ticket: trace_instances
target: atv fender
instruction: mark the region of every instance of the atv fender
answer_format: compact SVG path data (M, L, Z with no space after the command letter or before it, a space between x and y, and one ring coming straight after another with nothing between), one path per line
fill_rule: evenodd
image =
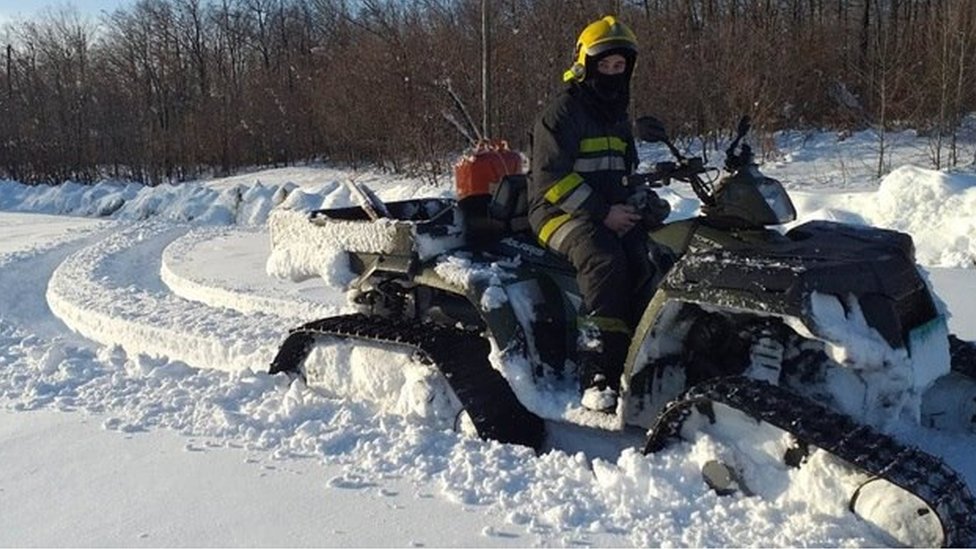
M478 315L498 350L504 355L515 353L530 361L534 378L553 374L560 376L565 375L566 361L575 359L576 307L565 299L562 292L551 279L529 269L518 269L513 272L507 272L505 277L471 276L463 288L449 282L433 268L426 268L413 279L416 283L464 296Z

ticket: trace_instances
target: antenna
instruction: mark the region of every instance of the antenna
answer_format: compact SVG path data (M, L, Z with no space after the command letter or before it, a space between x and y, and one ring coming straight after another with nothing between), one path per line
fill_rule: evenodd
M490 93L490 30L489 11L488 6L489 0L482 0L481 4L482 10L482 105L483 109L482 114L482 129L481 133L486 139L490 134L490 114L491 110Z

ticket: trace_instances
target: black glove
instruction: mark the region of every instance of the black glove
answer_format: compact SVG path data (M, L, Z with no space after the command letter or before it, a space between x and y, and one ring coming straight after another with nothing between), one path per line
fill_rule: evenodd
M628 198L627 203L633 206L642 217L642 223L646 229L651 229L661 225L671 212L671 208L669 203L661 198L652 190L645 188L641 188L636 191Z
M640 212L643 218L643 222L646 228L653 228L662 225L671 212L670 203L662 199L653 190L648 190L644 205Z

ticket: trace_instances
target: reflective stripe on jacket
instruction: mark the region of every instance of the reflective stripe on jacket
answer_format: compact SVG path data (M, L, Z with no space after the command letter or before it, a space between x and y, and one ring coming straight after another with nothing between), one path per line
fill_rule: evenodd
M588 91L576 85L571 85L553 100L536 120L532 131L531 167L529 178L530 224L541 242L559 250L561 239L580 223L603 221L612 204L624 202L630 193L622 184L622 178L636 167L637 157L633 138L627 120L611 121L604 117Z

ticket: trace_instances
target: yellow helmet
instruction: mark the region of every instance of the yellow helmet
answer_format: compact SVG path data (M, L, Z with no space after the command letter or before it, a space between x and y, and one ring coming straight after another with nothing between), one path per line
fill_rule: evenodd
M575 63L563 74L563 81L568 82L574 80L578 82L582 81L586 75L586 60L588 56L596 56L607 51L615 49L623 49L632 51L636 56L637 48L636 36L630 28L612 16L606 16L601 19L590 24L584 29L577 40L575 54Z

